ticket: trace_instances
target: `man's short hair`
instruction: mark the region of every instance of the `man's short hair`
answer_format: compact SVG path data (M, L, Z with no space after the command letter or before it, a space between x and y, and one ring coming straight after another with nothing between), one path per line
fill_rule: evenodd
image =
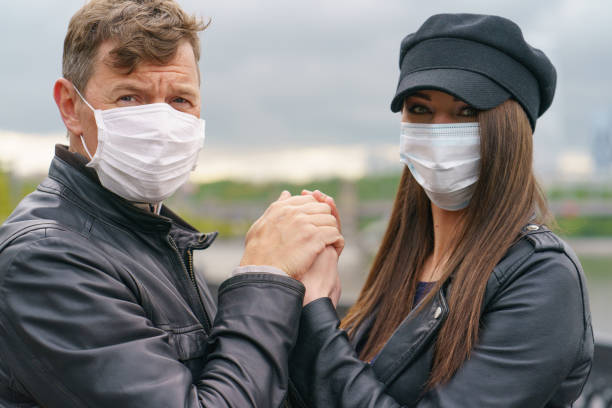
M79 89L84 92L87 83L93 73L94 64L99 46L107 40L113 41L114 47L109 54L111 67L131 73L140 62L145 61L163 65L173 58L181 41L186 40L192 45L196 61L200 59L200 51L198 33L208 26L200 19L184 12L174 0L91 0L86 4L71 18L64 44L62 73L64 78L68 79Z

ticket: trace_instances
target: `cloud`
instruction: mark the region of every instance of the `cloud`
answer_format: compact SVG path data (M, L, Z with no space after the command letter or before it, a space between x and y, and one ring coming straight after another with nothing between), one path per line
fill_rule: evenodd
M521 26L528 41L548 54L558 68L559 80L556 100L549 112L539 121L536 136L536 158L545 162L565 143L585 147L590 143L588 125L595 107L612 105L612 80L607 72L612 62L612 54L608 50L612 37L608 20L612 12L612 5L604 1L533 1L493 2L484 0L421 2L394 0L382 2L373 0L289 2L278 0L213 1L183 0L181 4L189 11L212 19L212 25L202 34L203 114L207 121L207 143L213 146L291 146L350 143L396 143L400 118L389 111L389 103L396 85L399 42L403 36L414 30L430 15L441 12L470 12L500 14L511 18ZM0 82L5 95L0 112L0 129L28 132L58 132L64 129L51 97L52 82L60 75L62 43L69 17L83 4L82 0L67 0L60 2L25 0L4 5L0 21L0 46L4 54Z

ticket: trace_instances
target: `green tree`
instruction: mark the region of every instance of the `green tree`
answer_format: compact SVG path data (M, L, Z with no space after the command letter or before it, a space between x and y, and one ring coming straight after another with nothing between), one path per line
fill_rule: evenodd
M9 175L7 172L0 168L0 222L4 221L12 211L13 205L11 197L10 180Z

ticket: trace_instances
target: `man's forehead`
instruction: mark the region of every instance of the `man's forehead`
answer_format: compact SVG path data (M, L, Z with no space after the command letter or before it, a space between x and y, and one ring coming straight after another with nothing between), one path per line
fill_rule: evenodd
M97 73L101 73L106 77L110 76L120 78L129 78L136 81L145 79L144 76L155 73L170 73L180 77L185 80L193 79L199 87L199 70L191 44L187 41L183 41L177 45L177 49L173 57L166 63L161 64L155 61L140 61L136 65L130 72L128 68L117 67L112 52L118 45L111 40L104 42L99 46L93 66L93 73L92 78Z

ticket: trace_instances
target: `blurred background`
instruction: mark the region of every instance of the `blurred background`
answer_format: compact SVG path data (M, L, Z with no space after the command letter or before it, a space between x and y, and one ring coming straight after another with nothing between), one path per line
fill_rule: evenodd
M557 0L497 2L481 0L421 2L401 0L372 0L288 2L284 1L179 0L185 9L213 22L202 35L202 116L207 120L205 148L190 183L167 203L202 231L220 231L219 241L197 258L211 284L221 282L240 260L245 230L285 188L296 194L303 188L318 188L338 199L347 245L340 261L344 305L355 301L385 227L402 168L399 162L399 115L390 112L389 105L396 86L400 40L433 14L443 12L467 12L506 15L517 23L532 46L543 49L558 69L558 85L554 105L538 122L534 138L536 171L546 190L559 225L558 233L578 252L588 278L596 338L612 338L612 190L612 66L610 18L612 2ZM0 223L5 219L23 196L33 190L46 173L56 143L66 143L65 130L51 96L53 83L61 74L62 43L70 16L83 4L83 0L5 0L0 15L0 86L4 96L0 104Z

